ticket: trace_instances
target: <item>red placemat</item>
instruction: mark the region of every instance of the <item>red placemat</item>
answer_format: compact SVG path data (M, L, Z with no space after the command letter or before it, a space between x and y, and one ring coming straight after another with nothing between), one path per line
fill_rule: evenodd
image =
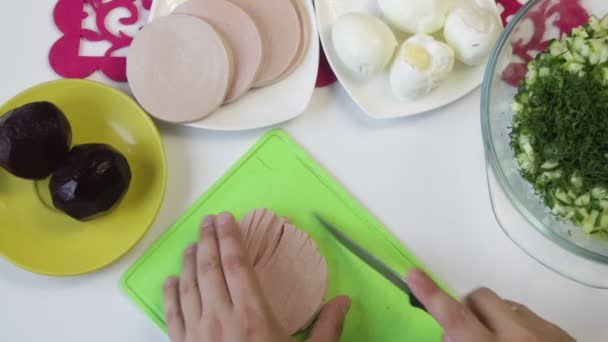
M49 57L50 66L61 76L68 78L85 78L91 76L97 69L113 81L126 82L126 57L116 55L117 51L128 47L132 41L132 36L124 31L113 31L109 22L114 20L124 27L137 25L143 13L151 8L152 0L58 0L53 14L54 20L62 35L53 45L50 50ZM336 81L336 77L327 61L324 52L321 50L317 87L322 87L330 85ZM526 0L497 0L503 21L506 23L510 17L518 11ZM83 42L93 42L106 44L106 50L98 55L91 56L83 55L80 47ZM513 65L511 74L505 76L505 80L515 81L525 70L525 66L519 65ZM579 0L562 0L562 11L576 10ZM120 18L110 14L121 9L129 14ZM83 24L87 19L94 22L93 28L87 27ZM573 24L560 19L562 24L569 27Z
M533 51L544 51L548 45L550 41L544 39L545 34L550 24L559 29L561 35L565 33L569 34L573 29L588 22L589 20L589 14L579 1L581 0L562 0L555 2L547 1L541 2L532 10L526 14L526 19L529 19L533 25L533 34L527 42L520 39L512 42L512 52L519 60L508 65L502 72L502 79L507 83L515 87L517 87L526 75L528 70L528 63L533 60L534 56ZM503 16L504 21L509 17ZM515 0L508 1L516 3Z
M49 62L54 71L64 78L85 78L91 76L97 69L115 82L126 82L126 58L122 56L116 56L116 52L129 46L133 40L132 36L121 30L114 31L111 27L110 19L117 20L116 26L130 27L137 24L140 20L141 12L151 9L152 0L58 0L53 13L54 22L63 35L52 46L49 53ZM99 51L94 55L84 55L82 47L83 43L99 43L103 51ZM114 14L118 10L126 11L127 15L116 18Z

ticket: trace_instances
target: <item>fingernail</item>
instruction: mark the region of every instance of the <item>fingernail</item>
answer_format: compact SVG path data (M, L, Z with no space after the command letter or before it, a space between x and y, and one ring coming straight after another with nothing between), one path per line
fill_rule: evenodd
M418 269L414 269L408 274L406 282L412 287L421 288L426 287L431 281L430 279L422 270Z
M191 245L187 248L185 253L188 255L193 255L195 253L197 246L196 244L193 244Z
M346 315L350 309L352 302L350 298L345 296L344 299L344 303L341 308L343 314Z
M214 216L210 215L209 215L205 217L202 224L203 228L212 226L214 222Z
M232 215L229 213L225 212L218 215L217 220L218 224L223 225L228 224L232 219Z
M164 288L167 289L171 288L177 285L178 279L174 277L169 277L166 281L164 285Z

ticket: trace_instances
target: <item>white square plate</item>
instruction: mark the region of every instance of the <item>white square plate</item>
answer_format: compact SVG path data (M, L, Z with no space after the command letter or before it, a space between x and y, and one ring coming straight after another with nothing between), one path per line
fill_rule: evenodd
M187 124L189 126L213 130L234 131L260 128L275 125L295 118L306 110L314 92L318 70L319 60L319 44L315 38L318 34L313 3L309 0L293 0L302 2L307 11L311 30L310 34L311 38L307 54L301 64L290 76L279 82L268 87L252 90L234 103L224 106L208 117L200 121ZM150 13L149 22L156 18L167 15L185 0L155 0Z
M379 119L395 118L409 116L433 110L459 99L478 87L482 83L486 65L469 67L457 61L453 71L448 78L429 94L422 98L415 100L401 100L394 96L390 86L388 68L384 72L368 81L362 81L350 76L349 72L339 59L333 47L331 36L331 29L338 18L346 13L355 12L362 12L382 17L381 12L377 4L377 0L316 0L316 6L317 20L322 43L329 62L337 77L350 96L359 107L371 117ZM491 0L449 0L451 6L460 6L468 2L475 2L479 5L492 10L499 17L495 2ZM397 34L400 45L404 39Z

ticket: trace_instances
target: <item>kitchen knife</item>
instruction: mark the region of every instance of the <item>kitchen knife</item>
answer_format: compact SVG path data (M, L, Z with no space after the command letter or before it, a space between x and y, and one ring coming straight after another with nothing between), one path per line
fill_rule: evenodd
M415 307L427 311L423 304L421 303L411 291L402 276L383 262L378 258L369 252L346 235L339 229L320 215L316 213L314 215L321 224L345 247L395 286L408 295L410 304Z

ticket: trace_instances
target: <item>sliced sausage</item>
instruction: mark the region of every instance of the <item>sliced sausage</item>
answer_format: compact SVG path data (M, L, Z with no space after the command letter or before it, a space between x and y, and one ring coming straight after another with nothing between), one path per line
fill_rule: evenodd
M288 77L300 66L307 54L311 42L311 27L310 16L308 13L308 11L302 1L306 0L291 0L293 3L298 15L301 26L301 39L300 46L296 55L296 56L286 71L281 75L280 80Z
M275 213L266 209L256 209L246 216L241 222L241 231L247 238L246 244L256 272L260 280L262 289L270 304L271 308L285 330L290 334L294 334L307 327L315 318L323 304L327 286L328 268L325 260L321 255L314 241L303 231L288 223L287 219L278 217ZM251 228L246 229L247 222L252 222Z
M253 216L251 227L246 237L246 241L251 242L252 238L252 235L256 232L254 231L260 227L260 222L265 213L266 209L257 209L253 211L254 215Z
M322 307L327 286L327 265L324 258L320 254L315 244L307 234L291 225L287 224L283 228L283 234L272 257L264 264L259 264L255 266L256 271L259 276L262 289L267 297L275 315L285 330L291 334L295 334L309 325Z
M255 211L251 211L243 217L240 221L239 223L241 230L242 236L246 239L248 235L248 233L252 225L253 219L255 215Z
M254 19L261 33L264 54L263 59L262 66L254 87L261 87L271 85L280 79L281 75L285 72L296 57L300 45L301 35L301 27L296 9L290 0L231 0L242 8Z
M275 218L269 227L267 232L265 241L265 245L259 256L255 261L255 265L263 265L267 263L271 259L275 252L284 233L284 228L288 221L284 218L278 217L277 218L275 214Z
M184 14L196 16L208 22L218 31L227 42L233 53L235 71L233 81L224 102L229 103L238 99L250 89L255 81L262 64L262 37L253 19L242 9L234 3L224 0L190 0L176 8L172 13L177 14Z
M255 264L260 257L264 250L266 243L264 242L268 239L268 235L271 234L269 228L275 216L271 211L264 210L261 215L261 219L259 220L255 229L251 231L251 235L249 239L250 243L249 247L250 255L252 258L252 262Z
M231 82L233 66L231 53L221 36L211 25L196 17L183 15L173 15L157 19L144 27L136 36L128 52L127 61L127 75L133 94L146 111L158 119L169 122L182 123L197 121L211 114L223 103Z

